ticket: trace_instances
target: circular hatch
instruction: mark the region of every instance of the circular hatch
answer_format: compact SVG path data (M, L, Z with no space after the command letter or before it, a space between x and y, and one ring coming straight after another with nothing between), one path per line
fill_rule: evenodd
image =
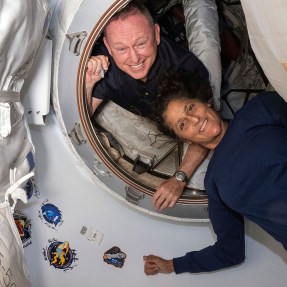
M177 169L184 154L185 146L174 141L164 135L159 133L154 125L146 119L131 114L112 103L108 103L91 119L88 114L84 92L84 80L86 67L93 49L101 40L102 29L113 14L130 2L126 0L114 1L98 1L87 0L80 1L71 8L68 1L63 1L56 8L53 18L53 29L51 35L54 42L53 103L62 130L68 140L68 145L76 157L77 162L91 177L95 182L103 184L105 189L127 204L149 214L178 221L208 221L208 215L207 209L208 203L207 196L203 188L197 188L197 182L202 182L207 164L205 162L194 177L194 182L188 185L175 207L157 213L152 204L152 198L157 186L173 174ZM126 133L126 127L130 127Z

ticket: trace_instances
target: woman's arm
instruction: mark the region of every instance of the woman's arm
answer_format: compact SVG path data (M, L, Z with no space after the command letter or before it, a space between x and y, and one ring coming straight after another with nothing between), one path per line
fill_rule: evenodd
M230 209L221 201L219 197L215 198L213 196L209 198L209 213L212 226L217 237L217 242L213 245L198 251L189 252L184 256L173 259L174 270L176 273L189 272L195 273L200 272L208 272L232 266L242 263L245 258L244 220L242 216L234 212Z

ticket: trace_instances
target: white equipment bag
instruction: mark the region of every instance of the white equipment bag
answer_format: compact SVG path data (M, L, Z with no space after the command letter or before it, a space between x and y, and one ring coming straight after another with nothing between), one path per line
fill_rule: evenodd
M34 147L31 140L29 128L24 117L24 110L21 100L20 94L22 86L30 71L37 56L42 40L46 34L51 16L50 10L46 0L0 0L0 113L0 286L14 287L18 286L25 287L30 286L29 280L24 260L22 243L19 235L12 214L18 198L26 202L26 192L19 186L25 184L25 181L34 174L35 165L34 158ZM12 200L14 202L13 206L9 207Z
M14 208L19 198L22 202L27 203L27 198L26 191L18 186L22 185L29 178L35 174L32 172L23 177L16 182L15 181L16 170L10 170L10 181L11 185L8 189L5 195L5 201L0 204L0 226L1 230L0 235L0 285L5 286L14 287L18 286L25 287L29 287L30 283L24 257L22 242L13 217ZM14 201L12 207L10 205L10 200Z

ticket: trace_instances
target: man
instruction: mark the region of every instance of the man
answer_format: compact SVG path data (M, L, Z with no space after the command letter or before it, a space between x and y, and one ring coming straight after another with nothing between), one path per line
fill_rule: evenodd
M156 82L159 76L169 67L178 68L184 68L195 73L200 77L208 79L208 72L202 63L190 52L174 43L168 41L160 36L160 27L154 23L149 11L144 6L134 1L126 6L123 10L113 16L105 27L103 39L105 46L101 46L97 52L97 56L92 56L88 63L85 82L86 86L86 93L89 112L91 116L104 100L111 100L122 107L130 111L143 116L148 116L150 108L157 96L156 86ZM208 150L196 145L191 144L188 149L184 159L180 166L179 171L172 177L166 181L158 188L153 197L153 203L157 209L161 210L168 207L173 207L181 195L188 180L207 155Z

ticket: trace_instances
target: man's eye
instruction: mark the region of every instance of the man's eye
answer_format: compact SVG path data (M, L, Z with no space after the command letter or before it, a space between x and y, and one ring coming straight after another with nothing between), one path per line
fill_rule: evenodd
M190 105L188 107L188 111L191 111L193 107L194 106Z
M138 47L142 47L146 44L143 42L142 42L138 44Z
M117 48L117 51L122 52L126 51L125 50L125 48Z

